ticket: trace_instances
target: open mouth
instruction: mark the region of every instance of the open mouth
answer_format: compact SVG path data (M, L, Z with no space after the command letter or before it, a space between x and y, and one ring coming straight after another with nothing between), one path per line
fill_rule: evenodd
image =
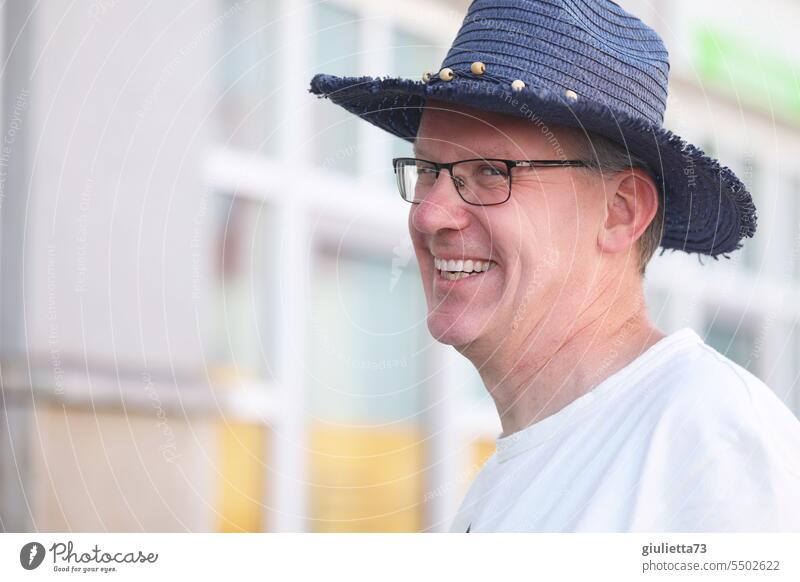
M477 260L473 259L459 260L450 259L450 260L434 257L434 265L439 276L448 280L457 280L483 274L496 266L496 262L489 260Z

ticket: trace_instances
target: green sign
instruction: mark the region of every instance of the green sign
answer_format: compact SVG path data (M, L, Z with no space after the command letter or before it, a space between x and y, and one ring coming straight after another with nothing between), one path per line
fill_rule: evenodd
M780 55L749 43L732 32L724 31L707 26L695 30L694 39L696 68L704 79L732 96L779 115L800 121L800 64Z

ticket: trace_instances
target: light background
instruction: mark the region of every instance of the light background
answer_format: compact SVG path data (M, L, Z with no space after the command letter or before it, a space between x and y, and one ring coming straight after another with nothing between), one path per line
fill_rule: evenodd
M425 305L405 222L407 207L395 191L389 158L409 153L411 147L306 92L313 73L420 77L424 70L436 71L465 14L467 2L345 0L320 3L288 0L145 3L96 0L86 2L4 3L1 14L3 136L0 248L0 531L445 531L471 478L490 453L500 429L494 407L469 362L432 340L425 326ZM672 56L671 92L666 125L730 165L753 188L758 209L758 235L728 262L667 253L651 263L646 281L651 316L666 333L691 325L714 347L762 378L796 414L800 414L800 168L800 56L793 25L800 20L800 4L790 1L629 1L621 3L661 32Z

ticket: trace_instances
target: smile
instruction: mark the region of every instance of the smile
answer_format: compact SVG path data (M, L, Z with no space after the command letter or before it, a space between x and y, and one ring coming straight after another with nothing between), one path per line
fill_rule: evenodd
M482 260L468 259L464 260L446 259L434 257L434 265L440 277L449 280L456 280L482 274L496 266L496 262L489 260Z

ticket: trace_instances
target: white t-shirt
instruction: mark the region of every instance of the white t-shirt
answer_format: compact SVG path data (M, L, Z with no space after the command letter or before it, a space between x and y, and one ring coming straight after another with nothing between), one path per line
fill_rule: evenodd
M556 413L510 435L496 439L496 450L475 477L450 528L454 532L526 531L531 532L683 532L800 531L800 421L762 381L709 346L687 326L661 339L635 360Z

